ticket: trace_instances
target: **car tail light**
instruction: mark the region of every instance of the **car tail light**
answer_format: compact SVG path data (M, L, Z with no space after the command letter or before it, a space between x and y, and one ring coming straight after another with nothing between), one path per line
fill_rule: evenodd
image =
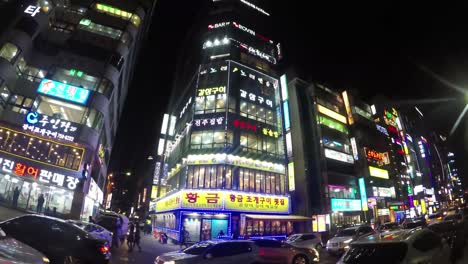
M265 249L261 248L260 247L259 253L261 257L264 257L265 255Z
M99 247L99 251L104 254L108 253L110 249L109 246L105 245L103 245Z

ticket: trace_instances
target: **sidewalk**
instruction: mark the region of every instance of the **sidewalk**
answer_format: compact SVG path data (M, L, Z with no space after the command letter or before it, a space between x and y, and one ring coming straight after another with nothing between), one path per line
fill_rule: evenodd
M141 243L142 252L138 252L138 247L134 247L133 252L128 252L126 241L117 249L111 249L112 256L111 263L114 264L125 264L129 263L142 264L148 263L150 264L154 263L156 257L159 255L167 252L179 250L181 248L177 245L171 244L162 244L157 241L152 235L142 235L141 239Z
M0 221L2 221L19 216L26 214L28 213L24 211L11 208L0 205Z

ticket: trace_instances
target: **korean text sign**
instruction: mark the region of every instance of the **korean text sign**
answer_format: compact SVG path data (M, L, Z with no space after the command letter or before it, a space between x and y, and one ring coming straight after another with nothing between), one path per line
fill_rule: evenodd
M26 123L22 125L24 130L28 130L34 133L49 137L63 140L73 142L78 134L78 126L70 121L62 120L59 118L55 118L42 114L35 112L29 112L26 116Z
M67 100L73 102L81 104L86 104L90 94L90 91L86 89L74 86L59 82L47 79L43 79L40 84L37 91L43 94L48 95Z

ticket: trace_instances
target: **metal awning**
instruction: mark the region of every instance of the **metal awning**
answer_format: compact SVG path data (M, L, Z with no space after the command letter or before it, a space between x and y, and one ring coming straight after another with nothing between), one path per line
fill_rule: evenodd
M252 219L271 220L278 220L297 221L311 221L315 220L314 218L301 216L295 215L265 215L249 214L245 214L245 217L248 218Z

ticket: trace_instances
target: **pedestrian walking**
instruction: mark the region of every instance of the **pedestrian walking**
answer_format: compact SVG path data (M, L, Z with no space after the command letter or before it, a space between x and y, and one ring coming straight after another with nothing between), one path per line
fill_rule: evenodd
M40 195L38 199L37 208L37 212L39 215L42 211L44 202L45 202L45 199L43 194L40 194Z
M135 245L139 248L139 252L141 252L141 248L140 244L141 234L140 226L137 222L135 229L134 236L134 245Z
M223 230L220 230L217 236L218 239L222 238L225 234L224 234Z
M134 243L134 228L135 228L133 223L132 222L129 226L129 233L127 237L127 241L128 251L131 252L133 251Z
M185 226L183 226L180 234L180 247L181 249L183 245L184 246L187 248L187 240L189 237L189 233L185 228Z
M13 198L12 205L15 209L17 207L18 201L18 200L20 193L18 186L16 186L13 192Z

